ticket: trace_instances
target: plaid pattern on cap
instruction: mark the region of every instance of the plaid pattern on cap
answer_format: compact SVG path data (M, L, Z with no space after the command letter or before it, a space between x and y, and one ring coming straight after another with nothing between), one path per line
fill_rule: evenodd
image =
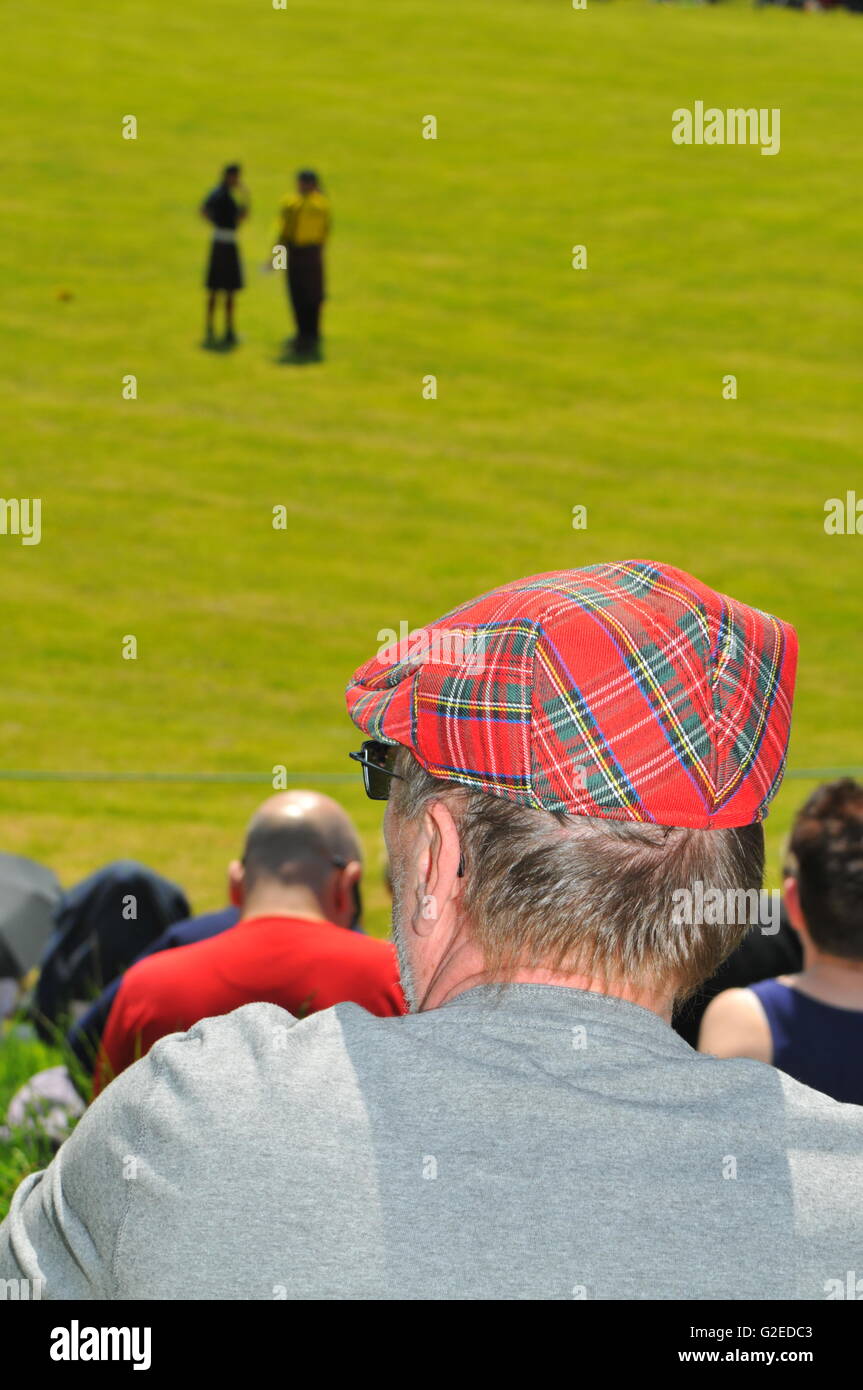
M762 820L784 774L797 656L797 637L791 625L712 590L681 570L648 561L626 561L538 575L508 584L463 605L396 646L379 653L357 670L345 692L350 717L371 738L408 747L430 774L538 809L701 829L743 825Z

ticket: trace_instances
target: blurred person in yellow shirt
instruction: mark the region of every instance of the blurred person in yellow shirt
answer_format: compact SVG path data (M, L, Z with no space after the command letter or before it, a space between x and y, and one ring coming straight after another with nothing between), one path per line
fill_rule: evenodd
M291 345L298 356L318 356L320 352L320 322L321 306L325 297L323 249L329 235L331 224L330 206L315 172L306 168L297 174L297 192L286 197L280 206L276 237L278 242L287 248L287 288L296 324L296 335Z

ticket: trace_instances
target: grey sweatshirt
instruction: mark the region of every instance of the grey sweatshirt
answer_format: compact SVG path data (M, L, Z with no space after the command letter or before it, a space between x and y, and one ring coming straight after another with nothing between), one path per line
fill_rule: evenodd
M106 1089L46 1170L23 1181L0 1233L0 1279L43 1279L42 1298L143 1299L531 1299L826 1299L863 1274L863 1108L836 1103L761 1063L699 1056L657 1016L629 1002L565 988L521 984L473 989L433 1012L380 1020L347 1003L298 1021L275 1006L256 1003L166 1038Z

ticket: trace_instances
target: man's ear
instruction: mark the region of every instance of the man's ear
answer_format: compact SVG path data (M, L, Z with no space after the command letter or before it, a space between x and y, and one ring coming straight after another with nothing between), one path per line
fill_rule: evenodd
M786 876L783 883L783 899L788 919L791 925L799 933L806 928L800 901L799 886L796 878L792 876Z
M242 863L235 859L229 864L228 873L228 894L230 903L239 909L243 908L245 893L245 872Z
M356 908L357 900L355 892L362 878L362 864L356 860L351 860L340 872L337 879L335 910L339 918L343 920L348 926L352 925L356 916Z
M422 897L416 929L422 934L428 935L447 909L453 907L462 890L462 853L458 829L450 809L442 799L429 804L423 815L423 844L418 865L419 891Z

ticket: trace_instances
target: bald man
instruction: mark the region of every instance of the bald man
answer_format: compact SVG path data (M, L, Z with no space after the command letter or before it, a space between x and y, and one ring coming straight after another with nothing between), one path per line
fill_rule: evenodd
M225 1014L253 1001L274 1003L299 1018L342 1002L354 1002L380 1018L405 1012L393 946L351 931L358 912L362 861L358 836L346 812L330 797L299 790L273 796L257 811L249 824L242 860L230 864L229 895L242 914L237 924L211 939L144 959L127 971L112 1006L94 1075L94 1095L166 1034L187 1030L202 1019Z

